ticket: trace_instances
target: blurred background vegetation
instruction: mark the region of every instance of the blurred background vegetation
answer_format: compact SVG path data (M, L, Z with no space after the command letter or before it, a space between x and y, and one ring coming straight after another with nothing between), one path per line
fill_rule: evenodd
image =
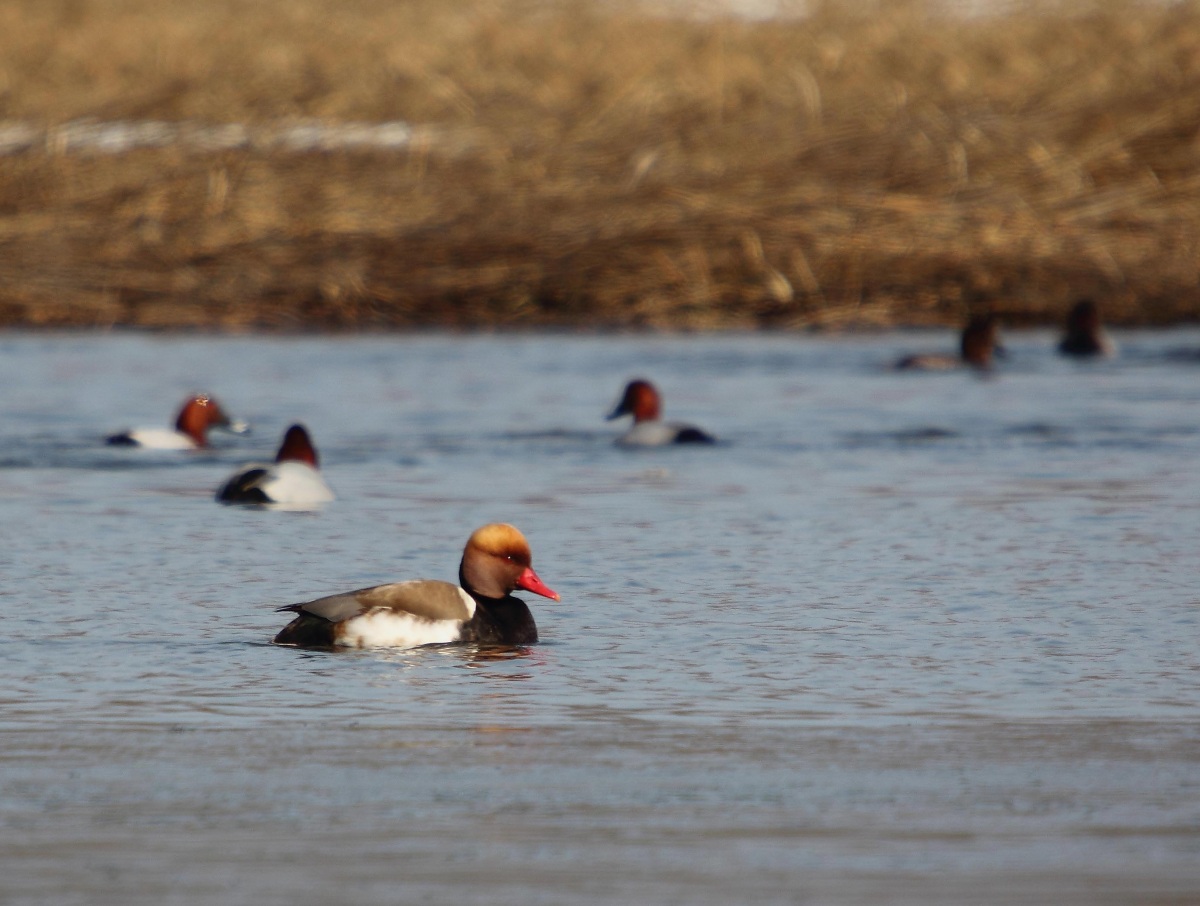
M991 307L1010 325L1056 322L1079 295L1097 298L1111 323L1164 324L1200 318L1200 3L1099 2L999 4L992 15L953 15L923 3L832 2L773 19L671 15L612 0L9 0L0 7L0 133L27 137L0 148L0 325L304 330L437 327L610 329L835 328L961 323L968 312ZM403 146L299 148L271 139L224 146L174 140L115 153L63 140L81 121L183 124L196 129L229 124L269 131L314 124L327 135L354 124L408 123L418 128Z

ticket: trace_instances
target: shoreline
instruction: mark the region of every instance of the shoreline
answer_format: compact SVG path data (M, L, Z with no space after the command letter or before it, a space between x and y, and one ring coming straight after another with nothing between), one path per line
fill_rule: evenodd
M881 7L827 4L796 20L666 19L618 4L550 3L534 17L516 0L445 5L431 0L261 0L258 4L80 0L62 9L33 0L13 0L0 39L7 88L0 118L0 327L246 331L579 330L597 331L840 330L961 325L972 314L992 310L1006 326L1058 326L1075 300L1090 296L1114 328L1200 322L1200 2L1150 6L1105 0L978 19L936 16L936 4Z

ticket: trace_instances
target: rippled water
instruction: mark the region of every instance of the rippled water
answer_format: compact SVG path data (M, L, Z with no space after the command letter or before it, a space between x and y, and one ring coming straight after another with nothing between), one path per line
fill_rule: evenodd
M187 338L113 335L0 335L0 514L0 609L0 900L6 903L992 903L1192 903L1200 893L1200 331L1123 335L1121 359L1081 365L1055 358L1049 333L1008 336L1011 356L996 376L892 374L883 367L902 352L953 348L953 339L933 332L838 340L786 336L622 337ZM284 621L272 608L325 593L419 575L452 579L466 534L487 520L514 521L531 538L537 571L564 601L531 600L544 642L502 655L460 648L310 654L267 644ZM217 505L210 496L234 465L269 454L291 420L309 425L339 501L319 512L269 512ZM256 433L222 438L212 455L150 454L100 445L106 431L167 422L186 392L207 389ZM602 417L630 376L657 380L670 417L692 420L726 439L719 447L622 451Z

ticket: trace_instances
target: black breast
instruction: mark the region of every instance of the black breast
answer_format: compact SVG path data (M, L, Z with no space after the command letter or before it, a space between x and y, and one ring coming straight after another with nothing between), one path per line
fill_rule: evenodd
M474 616L462 628L462 641L502 645L519 645L532 644L538 642L538 634L535 622L526 604L521 600L510 595L502 599L476 598L477 607Z
M1100 354L1104 349L1094 335L1074 333L1067 336L1060 342L1059 351L1065 355L1087 356Z

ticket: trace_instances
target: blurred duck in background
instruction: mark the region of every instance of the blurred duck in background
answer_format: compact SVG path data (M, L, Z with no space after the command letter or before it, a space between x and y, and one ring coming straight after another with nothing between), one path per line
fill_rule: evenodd
M254 463L244 466L227 480L216 493L216 500L228 503L261 504L278 504L304 506L326 503L335 499L335 495L318 470L319 457L306 428L299 423L288 428L273 463Z
M139 447L160 450L193 450L209 447L207 433L210 428L221 428L237 434L246 433L249 429L247 423L232 421L213 397L203 393L190 396L184 403L178 415L173 429L152 427L131 429L106 437L106 443L112 445Z
M947 354L919 354L906 356L896 362L894 367L899 370L946 370L958 368L965 365L981 370L989 370L996 355L1003 355L1003 348L998 342L998 326L994 315L988 314L972 317L962 331L960 342L960 354L956 356Z
M1065 333L1058 346L1058 350L1061 354L1074 357L1107 357L1115 355L1117 351L1116 345L1108 335L1102 326L1098 307L1093 300L1084 298L1077 302L1072 308L1066 318Z
M620 446L656 446L689 443L711 444L717 442L714 437L694 425L661 421L661 398L656 388L649 381L638 379L629 382L620 401L606 419L613 420L631 414L634 420L631 427L614 441Z

